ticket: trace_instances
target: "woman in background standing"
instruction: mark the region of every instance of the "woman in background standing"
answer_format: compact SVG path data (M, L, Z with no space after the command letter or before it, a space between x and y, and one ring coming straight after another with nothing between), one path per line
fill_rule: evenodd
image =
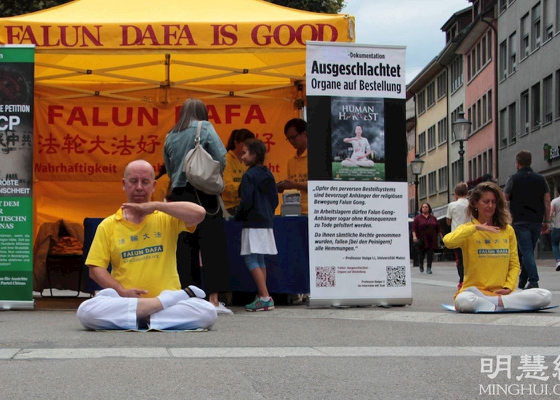
M432 264L434 251L438 246L438 234L443 240L443 237L437 219L433 216L431 206L427 203L423 203L421 207L421 213L414 218L412 229L413 241L418 247L419 255L418 253L420 273L425 271L423 265L425 256L427 255L427 274L432 274Z
M226 151L222 142L208 119L208 113L205 105L200 99L190 98L185 101L181 108L178 120L176 124L167 135L164 147L164 157L165 165L170 176L172 189L171 200L192 202L202 205L207 211L205 218L193 233L182 234L179 238L177 252L177 267L182 286L186 287L190 284L200 285L200 263L203 265L205 289L209 296L209 300L216 308L217 314L232 314L231 310L227 309L224 304L219 302L218 293L230 291L230 281L227 253L227 248L222 211L216 195L209 195L196 189L187 181L183 166L186 154L195 147L195 140L198 122L202 121L200 133L200 145L211 155L213 159L220 162L223 170L225 166L225 157Z

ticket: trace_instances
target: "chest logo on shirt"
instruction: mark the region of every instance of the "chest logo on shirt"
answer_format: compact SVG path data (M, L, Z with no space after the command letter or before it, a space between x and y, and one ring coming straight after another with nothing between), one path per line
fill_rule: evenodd
M299 183L303 183L308 181L308 175L305 173L306 174L300 173L296 174L293 174L288 178L294 181Z
M140 249L124 251L120 253L123 259L129 259L127 258L137 257L149 254L160 253L164 252L163 251L163 245L159 245L155 246L152 246Z
M481 255L494 255L509 254L509 249L505 248L507 249L478 249L478 254Z
M130 242L139 242L140 239L138 235L132 235L128 238ZM123 245L127 242L126 238L119 238L117 241L118 245ZM143 240L147 240L150 239L150 235L147 233L145 233L141 236ZM160 239L162 236L161 232L157 231L155 232L154 233L154 237Z

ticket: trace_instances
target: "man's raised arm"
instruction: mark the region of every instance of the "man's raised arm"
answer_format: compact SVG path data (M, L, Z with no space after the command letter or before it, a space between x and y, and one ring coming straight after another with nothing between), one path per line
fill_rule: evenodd
M147 215L157 210L165 213L185 222L186 227L197 225L204 220L206 213L205 209L201 206L191 202L180 201L174 202L161 202L153 201L155 202L139 203L125 203L121 206L123 210L129 209Z

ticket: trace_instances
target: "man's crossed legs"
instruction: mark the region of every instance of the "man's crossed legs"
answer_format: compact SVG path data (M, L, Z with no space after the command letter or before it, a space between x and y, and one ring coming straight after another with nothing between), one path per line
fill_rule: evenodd
M165 290L156 298L123 298L113 289L102 289L94 298L84 301L78 308L77 315L80 322L86 329L93 330L126 329L138 329L140 321L148 320L149 328L163 330L167 329L178 330L209 329L216 323L217 314L214 306L204 299L205 295L204 291L193 285L184 290Z

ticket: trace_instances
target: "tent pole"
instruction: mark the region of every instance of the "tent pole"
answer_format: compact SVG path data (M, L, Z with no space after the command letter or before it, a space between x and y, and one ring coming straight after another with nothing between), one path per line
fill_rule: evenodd
M166 67L165 73L165 77L166 81L165 82L165 86L169 87L170 85L170 63L171 65L170 58L171 58L170 54L165 54L165 69Z
M171 63L170 58L171 58L170 54L165 54L165 81L161 84L160 88L163 89L163 99L159 99L160 102L164 104L168 104L169 102L168 95L169 97L169 89L171 85L170 76L170 65Z

